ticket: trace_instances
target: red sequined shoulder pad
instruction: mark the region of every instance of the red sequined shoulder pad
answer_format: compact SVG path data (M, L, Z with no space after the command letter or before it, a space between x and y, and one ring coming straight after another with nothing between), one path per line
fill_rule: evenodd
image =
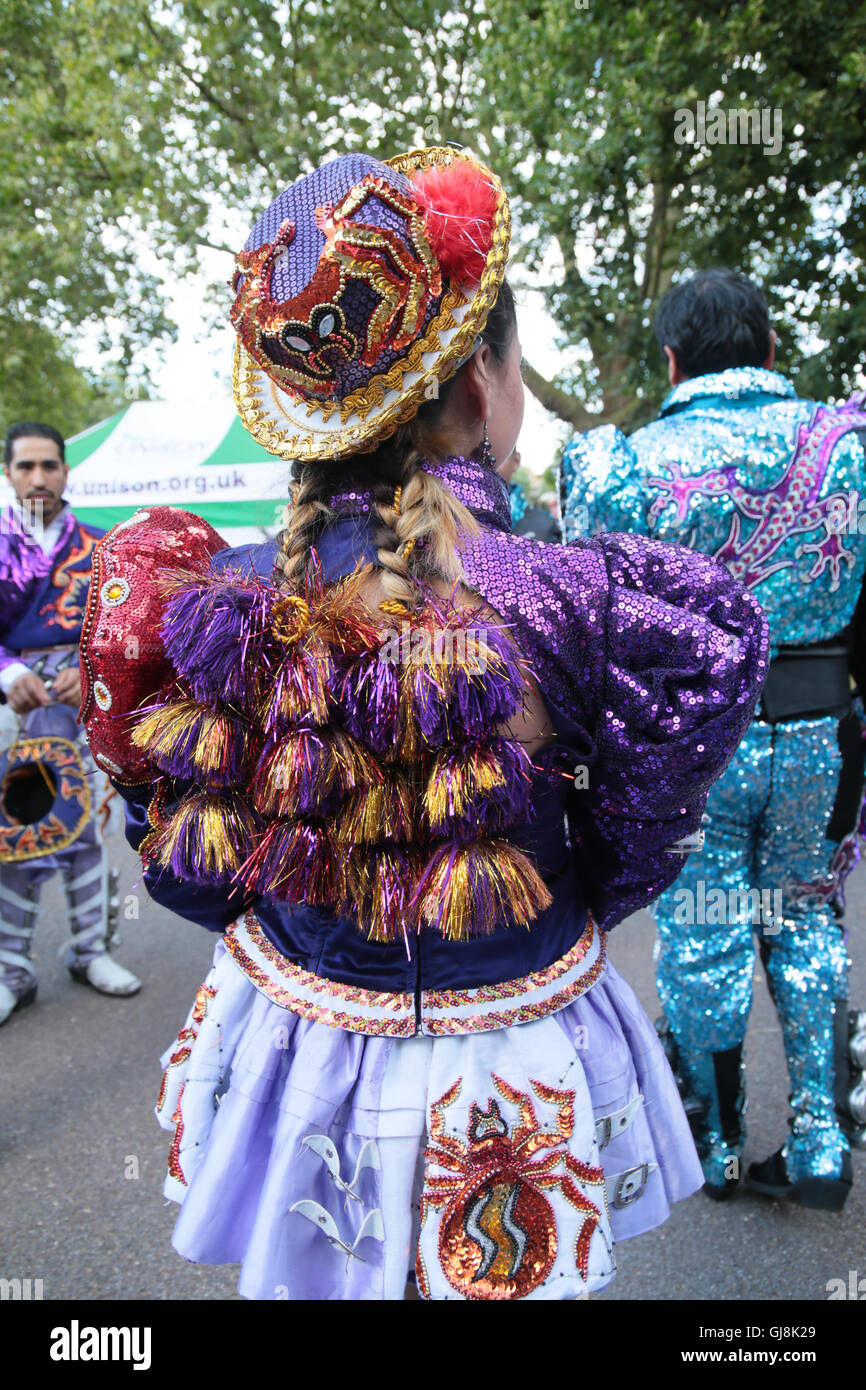
M128 717L149 704L173 678L174 672L165 655L160 629L164 600L159 579L165 570L204 571L215 552L226 548L226 542L206 521L184 510L163 506L137 512L131 519L115 526L96 546L81 641L82 699L80 715L94 759L114 780L126 786L147 783L153 776L146 755L130 741L134 722Z

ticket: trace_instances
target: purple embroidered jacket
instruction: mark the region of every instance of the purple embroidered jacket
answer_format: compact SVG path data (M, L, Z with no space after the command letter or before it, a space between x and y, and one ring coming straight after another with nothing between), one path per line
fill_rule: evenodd
M535 673L557 733L557 742L538 755L532 820L507 835L534 856L554 900L526 932L502 926L487 937L460 943L422 932L408 962L402 944L367 942L353 924L306 905L293 907L268 897L255 900L255 913L269 940L291 963L331 981L381 990L471 987L520 978L560 960L584 931L587 906L605 930L651 901L679 874L683 859L671 847L698 831L709 787L725 768L749 723L767 669L767 624L756 600L718 562L683 548L627 535L609 535L565 548L512 535L507 485L472 459L429 465L483 523L479 536L463 545L467 582L507 621ZM359 559L376 559L369 496L346 491L331 500L335 513L316 546L326 582L351 572ZM239 913L244 895L147 869L147 890L165 905L213 930L223 930ZM269 577L277 548L273 541L218 553L216 565ZM136 848L146 831L147 792L120 788L128 805L128 838ZM573 777L560 776L565 758ZM573 780L577 764L587 769Z
M83 524L67 505L64 509L55 541L49 553L45 554L38 543L24 528L14 507L6 507L0 516L0 671L20 659L22 650L78 645L90 578L92 551L103 530Z

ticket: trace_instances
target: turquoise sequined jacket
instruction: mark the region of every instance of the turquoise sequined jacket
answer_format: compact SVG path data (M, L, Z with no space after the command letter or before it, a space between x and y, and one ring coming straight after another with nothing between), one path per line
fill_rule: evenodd
M792 385L778 372L756 368L735 368L686 380L669 392L657 420L627 437L613 426L603 426L578 437L565 449L560 487L566 541L603 531L635 532L666 541L675 541L724 561L735 576L752 588L769 621L773 655L780 645L806 645L835 637L851 621L866 570L866 452L853 428L866 426L866 414L846 408L838 410L798 398ZM811 424L809 448L796 450L799 435Z

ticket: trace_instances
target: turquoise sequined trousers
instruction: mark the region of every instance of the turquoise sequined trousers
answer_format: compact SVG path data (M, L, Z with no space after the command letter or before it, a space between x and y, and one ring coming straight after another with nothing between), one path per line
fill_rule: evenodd
M848 962L844 931L831 906L829 867L836 845L825 837L836 793L841 763L835 717L777 723L754 722L708 799L704 850L689 856L681 876L659 900L656 913L659 938L657 985L679 1058L679 1069L698 1114L695 1133L707 1183L721 1187L726 1179L738 1176L744 1138L739 1052L746 1034L757 953L761 955L782 1029L790 1082L791 1126L784 1153L790 1179L839 1176L848 1141L839 1126L834 1104L834 1009L846 1007Z

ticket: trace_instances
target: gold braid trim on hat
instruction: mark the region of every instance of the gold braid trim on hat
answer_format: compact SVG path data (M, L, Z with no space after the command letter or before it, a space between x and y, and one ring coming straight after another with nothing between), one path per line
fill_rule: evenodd
M329 400L322 403L322 412L326 423L339 408L341 422L345 423L353 413L365 421L373 406L382 405L387 392L401 389L404 375L416 371L426 373L422 357L430 351L442 351L440 333L458 327L453 311L469 302L456 288L450 288L443 293L439 313L433 317L424 336L417 339L407 348L406 355L394 362L388 372L374 377L365 386L352 393L339 402ZM308 403L308 416L315 412L315 403Z
M465 160L485 170L498 197L485 270L461 322L443 348L439 334L455 326L454 309L467 305L466 297L453 285L442 296L439 313L431 320L427 329L389 369L340 401L304 402L307 420L291 421L279 399L277 386L237 343L233 371L233 395L245 427L267 451L285 459L334 460L375 448L403 423L412 418L428 395L432 381L446 382L470 351L476 335L482 331L504 280L511 234L511 219L507 196L498 178L471 156L447 147L417 148L384 162L410 177L415 171ZM285 427L278 424L262 401L269 388L273 409L287 420ZM343 428L323 428L338 410ZM426 367L422 357L438 351L438 361ZM404 377L416 373L420 378L405 388ZM396 394L396 398L386 405L386 397ZM356 415L358 424L347 424Z

